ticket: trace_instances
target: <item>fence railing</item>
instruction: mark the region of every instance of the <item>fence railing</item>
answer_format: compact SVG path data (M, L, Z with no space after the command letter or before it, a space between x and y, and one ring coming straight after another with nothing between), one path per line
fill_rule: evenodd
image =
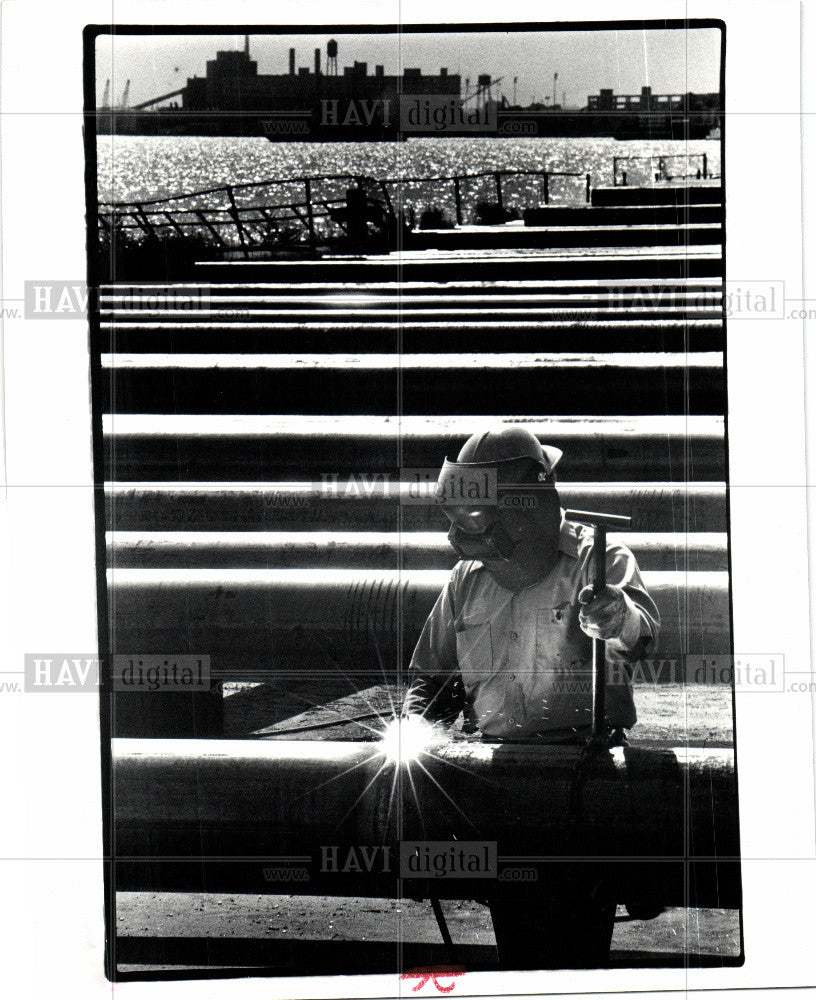
M342 210L347 206L346 190L351 183L363 185L368 199L379 202L390 217L416 216L429 207L444 212L451 223L460 226L475 220L480 201L488 201L502 213L550 204L553 199L589 203L591 192L591 173L546 170L503 170L430 177L405 177L377 180L350 173L300 177L220 186L158 199L100 203L98 217L100 235L114 231L132 234L137 238L156 238L172 233L178 236L204 235L219 245L249 247L273 238L315 242L343 232Z
M626 186L632 179L629 169L634 168L637 172L635 183L642 183L644 173L649 182L653 179L655 183L694 180L705 180L720 179L720 174L712 172L707 153L685 153L613 156L613 186Z

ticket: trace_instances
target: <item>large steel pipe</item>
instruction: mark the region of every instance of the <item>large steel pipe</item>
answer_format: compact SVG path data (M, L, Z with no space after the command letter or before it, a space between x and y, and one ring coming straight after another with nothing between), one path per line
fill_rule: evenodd
M230 322L239 319L254 323L290 323L299 327L303 322L340 321L369 322L375 325L381 321L420 322L456 319L460 322L483 319L505 319L510 327L514 319L532 319L573 322L578 318L598 322L620 322L637 330L639 320L722 320L722 302L710 293L707 301L697 305L693 295L666 295L666 305L648 304L648 292L603 299L595 297L561 301L523 293L515 296L464 296L416 295L406 300L389 296L354 295L350 304L341 295L312 299L286 297L281 301L271 296L207 296L197 302L189 296L176 301L168 294L164 303L158 295L132 305L107 297L99 315L118 324L153 322L191 323L203 329L220 321ZM610 351L629 351L628 344L609 344Z
M252 414L275 413L323 414L392 413L399 398L404 412L415 414L458 414L468 412L476 398L481 412L501 416L507 412L509 402L521 412L536 412L544 387L549 414L723 413L724 409L724 376L721 353L699 354L585 354L563 359L551 354L433 355L379 354L221 355L195 354L107 355L103 356L105 396L115 414ZM622 394L621 385L632 387Z
M518 292L503 294L438 294L431 285L421 294L399 296L383 292L378 295L366 292L364 285L359 291L309 296L262 294L222 294L208 290L196 297L182 292L145 292L133 296L101 294L99 315L118 322L170 321L204 326L219 319L278 323L328 320L401 321L430 321L456 317L461 320L532 318L573 322L576 318L637 324L638 320L680 319L722 319L722 297L712 292L667 292L662 299L660 289L619 291L614 289L592 295L566 295L558 297L545 293ZM610 346L610 350L627 350L626 344Z
M111 589L111 632L116 653L209 654L215 667L228 673L238 668L259 671L310 670L352 665L378 674L396 671L410 653L426 617L449 575L445 570L375 571L345 569L233 570L113 569L108 572ZM643 577L662 614L660 656L682 663L685 654L727 654L731 647L728 577L726 572L651 572Z
M278 568L301 569L317 568L416 569L451 569L458 558L448 541L446 532L304 531L279 532L187 531L160 532L146 531L122 531L107 533L108 565L120 568ZM610 541L629 546L642 570L675 571L727 571L727 535L723 533L633 533L609 535Z
M314 282L431 281L460 281L468 277L483 278L488 274L491 281L550 280L566 281L606 279L617 283L624 279L681 281L688 278L722 279L723 273L721 247L671 247L659 245L642 250L627 248L602 254L552 254L487 256L468 260L425 257L387 256L363 260L277 261L266 262L233 260L201 263L195 272L201 280L235 282L237 277L241 282L294 281Z
M352 304L373 300L412 303L440 300L453 302L509 299L515 301L528 295L545 305L555 305L567 301L584 301L641 305L645 302L673 303L689 298L696 303L709 303L722 295L722 283L699 278L680 280L656 278L644 282L638 279L612 278L601 281L585 280L569 281L547 280L484 280L481 276L445 281L373 281L358 283L352 290ZM239 282L226 280L218 283L195 281L165 283L124 281L100 286L100 307L122 310L175 303L196 305L226 301L240 305L253 301L261 305L272 302L311 309L316 305L335 303L339 308L349 304L349 287L346 282L316 281L285 282L281 281Z
M444 516L435 503L415 503L412 498L412 484L387 482L381 474L360 473L359 469L343 478L330 474L325 482L308 483L107 483L105 489L107 528L118 531L273 531L300 530L333 532L352 531L403 532L439 531L445 526ZM678 533L725 532L728 527L724 483L635 483L558 483L562 506L575 509L596 510L630 516L637 531Z
M644 188L622 185L609 188L596 188L592 190L591 201L592 206L690 206L704 204L723 204L723 188L718 185L706 185L679 187L654 187Z
M379 743L113 740L112 851L118 890L178 890L483 898L520 890L517 883L502 880L506 867L535 870L534 893L569 893L585 881L620 902L639 894L671 906L736 907L740 904L738 813L732 751L617 749L581 767L578 748L446 741L422 753L414 763L387 761ZM497 857L494 869L468 867L468 877L438 877L422 863L434 854L448 856L461 844L474 845L479 857ZM268 874L293 865L302 873L296 881ZM400 867L400 844L420 842L404 851L417 859Z
M199 313L189 319L145 318L132 319L117 314L113 321L102 321L102 349L110 352L153 353L261 354L304 352L332 353L408 351L418 353L446 353L459 349L465 337L469 350L490 352L496 349L497 331L494 326L474 324L464 316L444 324L414 324L407 315L402 324L383 325L366 322L355 326L319 323L280 325L270 329L268 321L228 322L217 315L205 320ZM648 327L636 319L623 322L614 330L609 323L594 324L586 319L572 326L554 323L538 332L518 323L502 324L500 335L503 350L524 351L536 345L550 352L610 352L623 343L627 352L682 351L722 351L726 343L721 321L685 319L682 313L671 316L672 326L660 321Z
M722 203L717 204L713 203L686 205L632 205L619 207L613 206L543 206L525 210L525 220L531 220L534 225L580 225L588 223L598 225L635 225L639 224L664 225L679 225L693 223L721 223L725 214Z
M474 429L497 420L491 416L389 417L348 416L343 418L251 415L126 414L103 417L106 480L266 481L283 476L298 479L359 471L363 447L368 473L383 472L397 476L402 469L437 469L444 455L454 455ZM527 425L542 440L560 447L565 453L558 470L566 481L722 481L725 477L724 434L721 416L672 416L529 419L513 418Z
M595 225L545 227L540 224L502 231L504 227L493 227L464 233L460 230L414 231L410 234L410 250L496 249L607 248L635 248L705 246L721 244L723 239L722 225L716 222L687 225L685 219L680 223L662 227L646 224L634 224L618 227Z
M576 315L574 310L566 310L568 316L537 309L529 314L513 315L514 310L492 309L488 303L483 311L469 314L465 319L453 312L426 314L400 310L326 310L288 314L272 310L236 316L227 314L208 319L205 311L180 310L184 315L159 315L135 317L140 330L174 332L192 323L201 332L216 330L228 331L265 332L271 335L285 333L293 328L302 333L320 331L341 333L355 331L362 334L381 332L419 332L420 328L434 329L438 333L455 332L461 335L486 329L494 334L494 349L499 336L505 349L504 336L508 329L524 330L528 336L527 347L532 346L529 338L536 333L544 335L588 329L607 335L607 351L629 350L628 343L615 342L615 335L650 332L657 335L674 330L697 330L722 331L722 316L716 311L707 310L702 318L689 318L683 314L676 316L669 310L656 310L657 316L642 316L639 310L610 310L608 315ZM119 322L118 312L114 322L103 320L101 329L114 331ZM655 346L660 345L660 339L655 337Z

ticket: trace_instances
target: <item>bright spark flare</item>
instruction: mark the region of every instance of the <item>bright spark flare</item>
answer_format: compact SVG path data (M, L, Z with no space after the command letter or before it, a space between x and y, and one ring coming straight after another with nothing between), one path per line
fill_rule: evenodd
M384 729L380 744L380 751L389 763L408 765L416 760L433 745L443 741L443 737L434 726L421 715L409 715L393 719Z

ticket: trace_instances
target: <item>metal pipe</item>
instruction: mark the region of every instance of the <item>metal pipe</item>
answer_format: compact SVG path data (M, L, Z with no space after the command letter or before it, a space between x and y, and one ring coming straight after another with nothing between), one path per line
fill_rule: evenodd
M236 203L233 190L230 186L226 186L226 191L228 195L230 206L229 212L237 230L242 248L246 251L247 243L247 238Z
M109 533L107 540L109 563L118 567L216 568L290 568L451 569L458 559L444 531L397 531L397 511L392 511L392 531L362 530L345 530L232 531L225 520L224 530L115 531ZM616 544L626 544L636 557L641 570L676 571L727 570L727 535L723 533L644 532L609 536ZM180 517L176 529L189 523ZM311 525L311 518L304 517L304 525Z
M266 481L294 476L305 479L325 473L329 454L332 470L342 475L359 471L360 435L365 434L369 472L398 474L398 469L437 467L441 457L459 448L475 419L455 416L404 418L397 426L389 417L348 416L344 419L266 415L124 415L103 426L107 461L106 480L120 479L125 471L132 480ZM691 469L697 482L722 480L725 468L722 418L680 415L668 417L608 417L527 422L530 430L564 450L563 480L658 481L687 480ZM597 328L619 333L611 324L599 324Z
M607 527L614 527L624 529L630 526L632 518L586 511L567 509L565 519L592 526L594 530L592 555L593 569L593 592L596 596L602 593L606 587ZM605 704L606 658L606 645L604 639L592 638L592 674L593 684L592 707L592 740L602 740L606 731Z
M227 530L259 531L288 529L335 532L340 524L343 531L441 531L437 505L409 503L411 483L387 482L384 477L362 480L356 474L312 483L176 483L156 484L106 483L106 511L109 529L170 531L189 530L220 532ZM618 513L630 512L644 532L677 532L683 535L690 552L700 540L699 531L726 532L725 485L716 483L558 483L559 496L564 507L591 509L596 507ZM301 537L307 545L311 536Z
M314 207L312 203L312 194L310 181L307 177L304 181L305 198L307 225L310 239L314 241L316 237L314 218ZM316 48L316 59L319 54L320 50Z
M606 727L605 704L606 643L604 639L592 638L592 675L593 685L592 708L592 739L602 739ZM606 586L606 549L607 543L606 528L603 523L597 523L595 527L593 546L593 593L597 596L603 592Z
M211 355L189 359L176 353L157 354L145 359L111 357L104 362L105 398L114 414L167 414L183 409L187 414L234 415L264 412L351 416L358 413L387 412L399 392L405 410L414 413L463 413L477 396L489 401L482 408L497 412L505 400L512 398L519 412L531 412L540 401L542 373L546 371L549 412L573 415L628 412L636 407L634 401L622 403L620 385L638 385L637 403L644 411L717 413L725 410L725 377L719 352L665 354L655 366L650 359L575 353L565 361L530 354L478 355L469 359L407 354L356 357L306 354L267 357ZM308 212L303 220L311 238L315 235L314 222ZM297 314L291 318L294 333L301 321Z
M461 195L460 182L460 177L453 177L454 189L455 206L456 220L456 225L461 226L463 221Z
M141 203L134 203L137 210L133 217L137 220L149 237L156 239L157 235L143 206Z
M196 209L194 213L200 221L209 231L211 235L215 238L219 245L224 246L224 240L210 222L203 211Z
M116 612L111 621L114 651L129 654L152 652L208 654L223 677L239 669L275 674L287 670L338 669L395 673L401 666L397 648L410 653L430 610L448 578L448 570L274 569L114 569L108 571ZM644 573L645 582L662 615L659 657L662 669L681 679L691 653L699 658L691 663L697 673L704 668L700 656L728 655L731 647L728 576L725 572ZM656 661L647 659L641 667L651 671ZM587 665L592 656L587 638Z
M509 885L495 876L503 866L525 864L537 873L538 885L549 892L568 891L575 880L601 881L614 899L646 890L666 905L736 907L740 902L738 817L732 750L616 748L583 768L579 794L574 795L578 747L479 743L449 740L423 753L420 766L387 762L380 744L304 741L114 740L112 746L113 857L119 890L267 892L477 898L501 894ZM436 841L495 844L497 863L491 874L462 878L435 878L425 864L423 844ZM295 863L308 872L299 882L268 877L268 870ZM400 879L400 846L418 858L413 873L405 859Z

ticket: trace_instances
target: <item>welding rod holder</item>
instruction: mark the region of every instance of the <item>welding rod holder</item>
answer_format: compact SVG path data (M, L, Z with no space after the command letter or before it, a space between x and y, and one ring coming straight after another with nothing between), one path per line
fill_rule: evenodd
M606 585L606 556L607 528L627 529L632 521L630 517L575 510L565 510L566 520L588 525L594 527L593 554L593 593L597 595L602 592ZM592 674L593 687L592 706L592 741L601 740L606 734L606 722L605 689L606 673L605 640L594 638L592 642L593 661Z

